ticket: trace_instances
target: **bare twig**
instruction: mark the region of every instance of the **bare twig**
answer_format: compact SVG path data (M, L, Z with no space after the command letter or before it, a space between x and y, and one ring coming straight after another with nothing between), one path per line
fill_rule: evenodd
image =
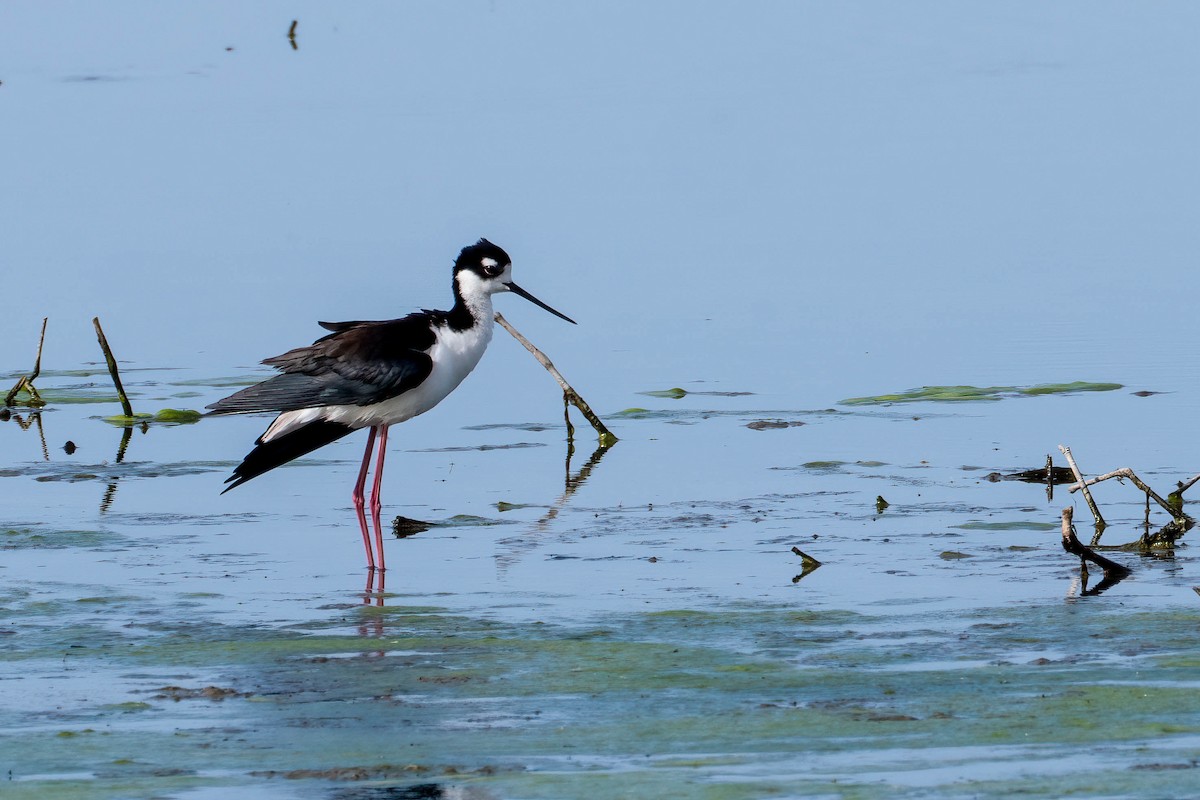
M1174 517L1178 515L1177 509L1173 508L1169 502L1160 496L1134 473L1131 468L1126 467L1083 481L1077 476L1077 483L1067 487L1072 494L1082 488L1086 498L1088 494L1087 487L1113 478L1127 479Z
M120 379L116 360L109 346L97 316L93 320L100 346L104 354L107 366L120 400L125 417L133 418L133 411Z
M37 353L32 374L21 377L5 397L4 406L11 406L17 395L24 389L30 396L29 406L38 407L46 405L33 383L40 374L40 366L48 318L43 318Z
M1098 529L1102 529L1107 526L1096 504L1072 455L1069 447L1063 445L1059 445L1059 449L1063 454L1076 479L1077 483L1081 486L1085 499L1096 521L1096 525Z
M497 312L494 320L507 331L528 350L557 381L564 392L564 402L574 405L597 431L600 445L606 447L613 445L618 441L617 437L610 432L604 424L577 392L567 382L549 359L535 346L520 333Z
M46 329L48 321L48 317L43 319L43 321L39 339L39 343L34 368L32 374L27 378L31 384L40 374L40 367Z
M1185 491L1198 482L1200 482L1200 473L1190 479L1179 483L1175 494L1182 495Z

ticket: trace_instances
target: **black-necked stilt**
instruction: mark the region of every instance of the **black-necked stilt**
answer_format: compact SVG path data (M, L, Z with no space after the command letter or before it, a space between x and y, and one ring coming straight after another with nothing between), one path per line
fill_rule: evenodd
M214 414L279 413L227 481L226 492L266 472L362 428L370 428L364 456L352 496L363 533L369 568L376 568L364 514L366 476L377 435L379 443L371 501L381 571L384 567L382 536L379 525L380 489L389 426L427 412L450 394L476 366L492 338L494 318L492 294L511 291L569 322L575 322L518 287L511 279L511 260L504 250L483 238L462 250L453 268L454 306L448 311L420 311L396 320L318 323L332 333L311 344L263 361L282 373L207 406Z

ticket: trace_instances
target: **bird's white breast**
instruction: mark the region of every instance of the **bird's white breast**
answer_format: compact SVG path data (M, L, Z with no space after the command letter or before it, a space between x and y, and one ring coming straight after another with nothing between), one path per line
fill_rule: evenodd
M284 412L275 419L260 439L265 443L319 419L340 423L356 428L400 423L431 410L453 391L477 365L491 340L494 326L494 315L490 294L481 290L465 293L465 299L477 323L464 330L456 330L447 325L439 325L434 329L435 342L426 352L432 360L432 370L423 382L403 394L373 405L337 405Z

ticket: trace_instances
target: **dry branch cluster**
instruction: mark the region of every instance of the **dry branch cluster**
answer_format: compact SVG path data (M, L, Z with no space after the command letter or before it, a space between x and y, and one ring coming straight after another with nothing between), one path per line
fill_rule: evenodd
M1130 573L1130 569L1096 553L1096 547L1111 550L1130 550L1143 553L1168 550L1195 524L1195 520L1184 512L1183 494L1200 480L1200 475L1178 482L1175 489L1164 498L1144 481L1128 466L1085 480L1068 446L1059 445L1076 481L1067 487L1070 493L1081 491L1095 521L1095 532L1089 547L1078 540L1073 523L1073 508L1063 508L1061 519L1063 549L1081 558L1081 575L1084 581L1085 593L1097 593L1119 581ZM1144 532L1137 541L1122 545L1100 546L1100 539L1107 525L1088 487L1114 478L1123 484L1126 479L1144 494L1146 504ZM1151 500L1170 515L1170 520L1157 531L1150 532ZM1090 561L1104 571L1104 580L1090 591L1086 591L1087 565Z

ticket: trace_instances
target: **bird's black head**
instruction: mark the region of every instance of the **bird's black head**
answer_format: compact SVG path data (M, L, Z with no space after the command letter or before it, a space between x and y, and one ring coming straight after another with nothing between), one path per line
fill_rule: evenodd
M521 296L553 314L569 322L574 321L534 297L512 281L512 266L510 257L504 250L482 237L478 242L463 249L456 261L454 269L455 291L459 301L468 306L475 306L477 298L489 297L498 292L510 291Z
M481 238L478 242L463 248L455 263L455 273L465 270L470 270L486 280L500 277L511 263L511 259L503 249L485 239Z

